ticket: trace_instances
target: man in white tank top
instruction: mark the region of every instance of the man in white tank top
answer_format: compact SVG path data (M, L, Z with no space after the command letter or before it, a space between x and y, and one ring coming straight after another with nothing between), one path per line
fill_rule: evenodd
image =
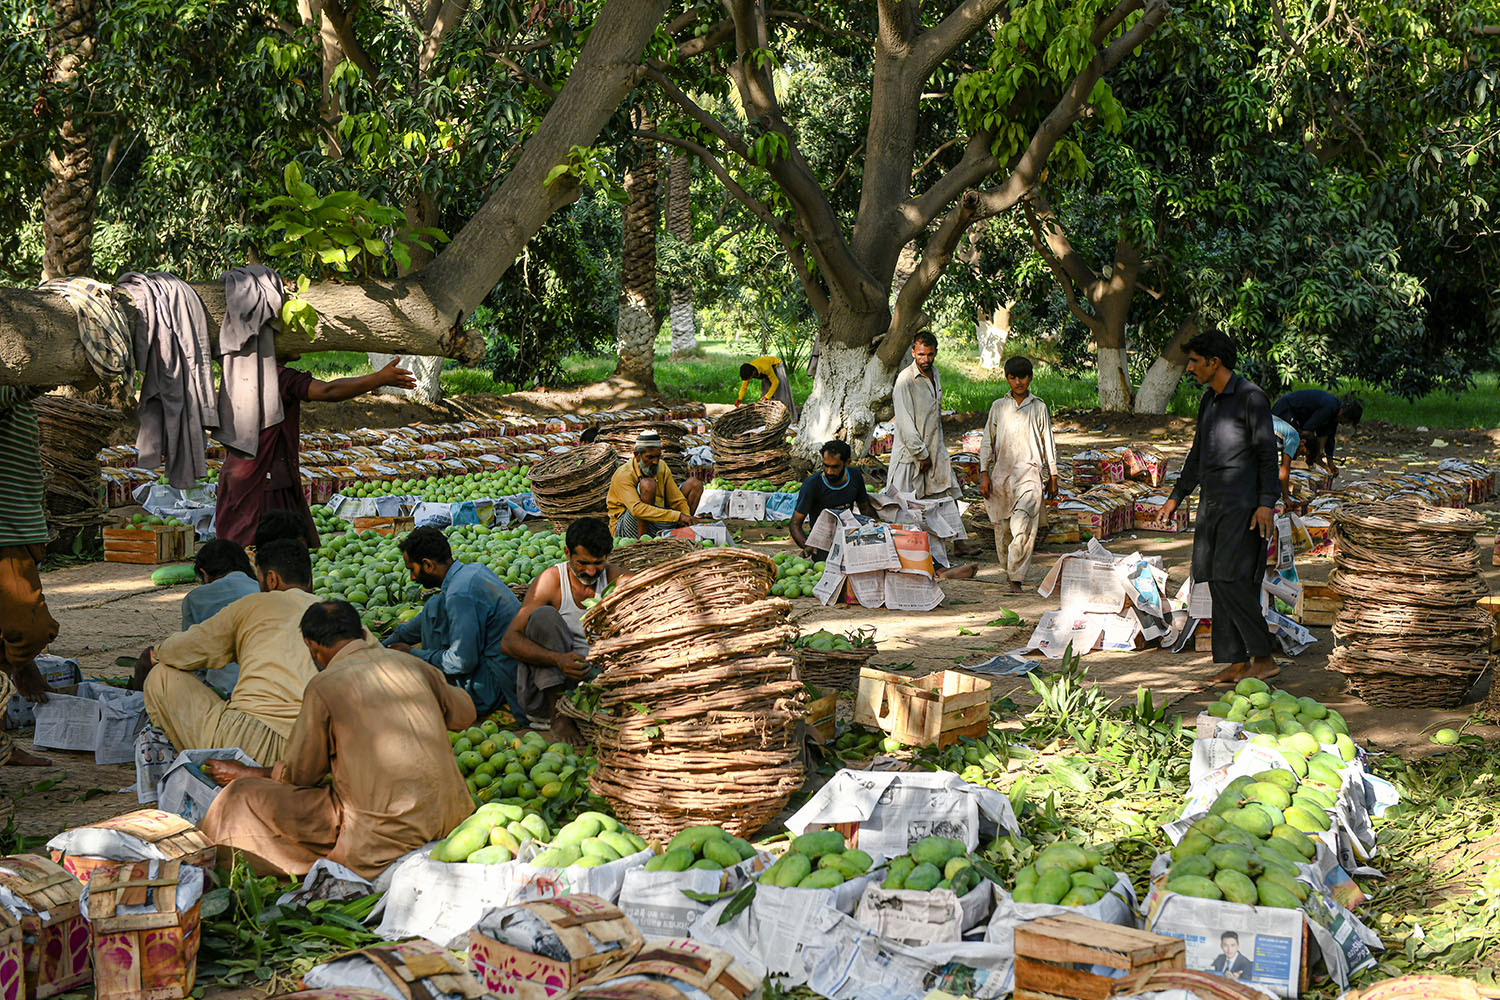
M588 644L580 621L587 607L610 586L630 577L607 564L614 545L607 523L600 518L581 518L570 525L564 537L568 560L542 572L532 583L520 608L501 642L501 650L518 662L518 696L534 728L550 728L554 737L575 743L579 733L569 720L553 716L556 699L581 681L587 672Z

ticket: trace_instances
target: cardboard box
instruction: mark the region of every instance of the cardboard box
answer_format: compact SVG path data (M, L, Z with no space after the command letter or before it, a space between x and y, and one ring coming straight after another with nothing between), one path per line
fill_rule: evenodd
M940 671L916 678L866 667L861 672L854 713L855 723L882 730L901 743L914 746L947 746L964 736L978 737L988 729L992 681L955 670Z
M52 860L85 884L100 873L131 865L142 859L179 862L208 870L213 867L216 849L193 824L178 816L155 809L141 809L84 826L71 829L53 838L47 845Z
M179 894L188 878L202 880L204 874L178 861L140 861L94 873L87 900L89 923L95 958L95 995L98 1000L177 1000L190 996L194 989L201 928L201 893L185 908L179 907Z
M0 1000L25 1000L24 956L21 924L19 918L8 909L0 905Z
M38 855L21 854L0 859L0 885L15 895L23 905L18 914L22 930L26 997L37 1000L72 991L91 982L93 978L89 930L79 906L83 884L55 863Z
M641 949L643 942L640 932L616 906L594 895L573 894L521 904L513 909L528 911L548 924L568 955L566 961L548 958L494 939L477 927L470 932L469 967L487 993L524 1000L556 1000L586 984L597 983L617 973ZM482 923L501 918L506 911L492 911Z

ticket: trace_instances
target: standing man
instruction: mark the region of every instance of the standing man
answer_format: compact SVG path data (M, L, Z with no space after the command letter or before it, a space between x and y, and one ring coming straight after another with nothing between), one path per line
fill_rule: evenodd
M1012 593L1021 593L1030 566L1039 527L1045 518L1043 498L1057 495L1057 457L1047 404L1028 392L1034 369L1031 360L1024 357L1012 357L1005 362L1004 371L1011 393L993 402L980 446L980 487L993 528L997 555L1006 572Z
M606 501L611 530L616 538L633 538L658 535L674 528L699 524L668 466L662 459L663 449L659 433L648 429L639 435L634 445L632 458L616 470L610 484Z
M517 696L517 663L501 650L502 639L521 606L513 592L485 564L455 562L448 540L438 528L424 525L409 533L400 544L401 555L413 580L424 588L440 588L416 617L398 627L385 641L386 647L411 654L432 665L468 693L481 717L506 704L519 724L527 724L528 717Z
M567 560L542 572L530 585L525 598L502 639L501 650L518 662L518 694L521 702L532 722L549 725L556 736L579 736L575 728L553 713L557 698L580 682L587 670L588 643L581 620L588 604L602 596L607 588L631 577L607 564L615 543L604 520L585 517L572 522L565 534Z
M1352 397L1341 400L1330 392L1318 389L1306 389L1287 394L1278 399L1272 410L1273 415L1281 418L1297 429L1307 446L1308 465L1325 464L1330 475L1338 476L1338 469L1334 462L1334 452L1338 425L1357 425L1362 417L1363 407L1360 401Z
M749 383L753 380L760 380L762 389L761 400L774 399L780 402L789 410L793 424L798 421L798 409L792 396L789 376L782 359L772 356L761 356L741 365L740 372L742 380L735 406L739 406L744 399Z
M49 612L44 599L38 568L48 537L43 505L43 479L38 422L31 400L43 393L43 388L0 386L0 664L24 699L38 703L46 702L48 687L34 659L58 635L58 624ZM29 755L12 750L11 761L20 763Z
M328 858L371 880L400 856L444 835L473 811L472 802L451 750L446 732L471 726L477 717L472 701L431 666L411 656L383 649L363 631L357 611L345 601L312 604L300 618L300 633L318 673L310 680L288 743L273 767L250 767L231 761L209 761L204 768L224 788L200 824L209 841L246 852L256 873L303 876L319 858Z
M961 486L953 472L943 433L940 377L935 367L937 340L929 331L921 331L914 339L912 350L913 363L898 374L893 390L895 433L889 468L888 489L894 494L913 496L917 499L961 498ZM977 570L976 564L939 569L937 576L945 578L972 578Z
M873 519L878 515L868 495L862 472L849 466L852 455L851 447L842 440L829 440L821 449L823 470L807 477L800 487L790 525L790 534L794 543L816 561L826 560L827 551L808 548L808 531L814 526L824 510L838 511L855 509Z
M1194 536L1192 580L1208 584L1212 599L1213 662L1224 667L1211 680L1229 684L1250 675L1266 680L1279 672L1272 655L1272 640L1261 612L1259 597L1268 544L1273 535L1273 508L1279 496L1277 449L1269 403L1262 390L1233 371L1238 345L1224 333L1212 329L1195 335L1186 345L1188 372L1207 389L1200 404L1195 439L1162 515L1167 520L1200 483L1202 490Z
M325 381L278 363L277 372L283 415L282 420L260 431L257 451L252 458L230 452L223 462L217 486L215 534L244 546L252 544L258 522L265 510L280 509L295 511L303 520L306 545L316 549L319 541L302 487L299 459L300 405L302 401L344 401L385 387L412 388L416 385L409 371L397 368L394 360L383 369L368 375Z

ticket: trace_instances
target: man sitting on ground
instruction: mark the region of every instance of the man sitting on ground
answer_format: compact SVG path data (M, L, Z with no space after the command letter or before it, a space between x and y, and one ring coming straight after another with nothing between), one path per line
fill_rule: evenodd
M257 761L274 761L281 756L301 706L304 688L316 672L298 628L302 615L317 599L311 592L311 561L305 544L299 540L282 540L266 544L256 553L260 592L240 598L206 620L146 650L137 669L136 685L144 691L147 714L177 750L238 747ZM239 677L227 702L193 673L199 670L220 668L231 661L239 664Z
M606 502L612 532L616 538L634 538L659 535L677 527L699 524L662 456L663 451L660 436L656 431L644 431L635 441L633 458L616 469L610 485Z
M521 605L514 594L487 565L454 561L448 540L436 526L416 528L400 543L402 557L413 580L425 588L440 587L440 592L428 599L421 613L395 630L384 643L391 649L410 653L431 664L468 693L481 717L505 704L521 725L528 721L517 695L517 664L501 650L502 639Z
M200 585L184 596L182 603L182 627L184 631L207 620L234 601L259 591L259 584L245 550L233 541L217 538L206 542L195 558L194 571ZM228 697L237 681L239 671L236 663L230 662L217 670L201 672L200 676L223 697Z
M811 558L821 561L827 558L827 551L808 547L808 533L825 510L839 511L855 509L872 518L878 516L869 498L861 471L848 466L852 456L850 445L840 440L829 440L821 449L823 470L806 478L800 487L790 525L790 534L793 542L808 553Z
M549 722L555 735L570 737L577 735L576 729L554 714L555 700L585 677L588 646L581 621L587 601L600 597L607 588L631 576L607 565L614 543L604 520L584 517L569 525L565 537L568 560L542 572L531 585L502 642L502 650L518 662L518 691L523 707L533 723Z
M472 802L451 750L446 731L470 727L477 718L472 700L434 668L407 654L383 649L365 634L355 608L343 601L313 603L302 616L299 630L318 672L309 683L288 744L273 767L249 767L230 761L209 761L204 767L223 788L200 824L209 841L245 852L257 873L302 876L317 859L325 857L371 879L402 855L445 834L472 812Z

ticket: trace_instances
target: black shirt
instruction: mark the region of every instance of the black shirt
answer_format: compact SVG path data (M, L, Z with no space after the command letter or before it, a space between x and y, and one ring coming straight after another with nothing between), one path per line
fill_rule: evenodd
M855 508L860 501L869 501L862 473L857 469L847 467L843 484L837 487L829 486L823 472L817 472L805 479L799 490L795 511L804 515L809 526L815 523L823 510L839 510Z
M1194 441L1172 495L1180 501L1201 485L1203 506L1223 510L1251 511L1258 507L1274 507L1280 496L1278 446L1271 419L1270 403L1262 389L1235 373L1220 394L1206 389L1201 402Z
M1311 437L1327 439L1327 444L1324 453L1329 459L1333 458L1341 401L1334 394L1318 389L1306 389L1287 394L1279 398L1272 409L1272 414L1285 420L1299 430L1305 440Z

